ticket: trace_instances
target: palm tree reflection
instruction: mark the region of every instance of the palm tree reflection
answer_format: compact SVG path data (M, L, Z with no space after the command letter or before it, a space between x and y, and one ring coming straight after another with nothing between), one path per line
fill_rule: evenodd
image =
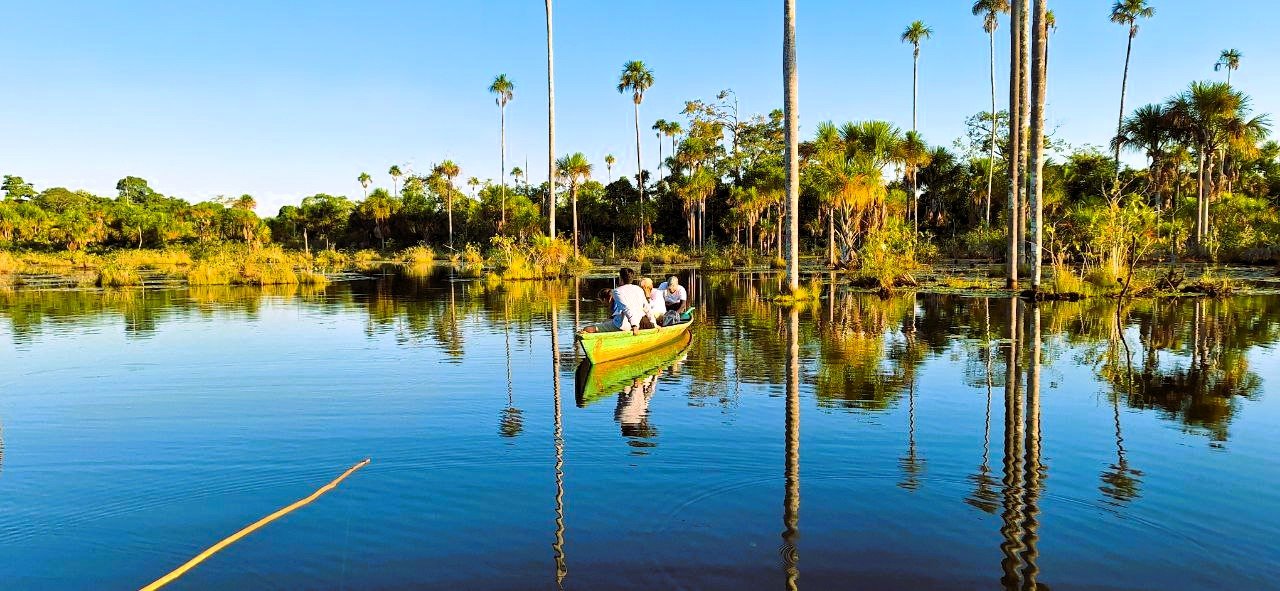
M799 513L800 497L799 448L800 411L799 392L799 328L798 311L793 307L789 312L786 379L785 452L784 476L785 480L782 544L780 551L787 589L792 590L797 589L799 573L798 562Z
M564 553L565 533L564 489L564 438L563 433L560 376L560 356L556 302L552 302L550 310L550 325L552 345L553 377L553 438L555 454L554 470L556 491L555 496L555 533L553 549L556 571L556 580L557 588L563 588L563 583L568 571Z
M1009 352L1007 361L1003 476L1002 527L1002 587L1009 590L1033 590L1047 587L1037 582L1039 499L1046 470L1041 459L1040 408L1041 323L1039 304L1031 304L1029 343L1019 343L1023 330L1023 313L1016 298L1010 298L1010 313ZM1020 346L1028 348L1029 357L1026 395L1019 389L1021 366Z
M514 406L514 397L511 361L510 326L511 322L508 303L504 297L504 311L503 325L505 348L507 393L507 403L502 412L499 431L501 436L510 438L519 435L523 429L523 420L522 411Z
M992 355L990 333L990 298L983 299L984 318L984 340L982 349L985 366L986 403L985 410L983 448L982 459L977 472L969 476L969 480L975 484L975 490L964 500L968 504L989 514L994 514L999 507L999 498L996 490L997 482L991 474L989 463L991 406L993 382L992 377Z

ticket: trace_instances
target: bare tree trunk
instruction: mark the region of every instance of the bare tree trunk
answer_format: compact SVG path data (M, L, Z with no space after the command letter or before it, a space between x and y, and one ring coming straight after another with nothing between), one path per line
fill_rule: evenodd
M786 180L788 252L787 265L787 293L795 293L799 288L799 270L798 225L799 203L798 106L798 81L796 47L795 12L795 0L784 0L783 65L785 138L786 142Z
M549 236L554 239L556 235L555 213L556 175L555 148L555 120L554 77L552 0L545 0L547 37L548 80L548 183L549 187L548 198Z
M1044 110L1047 88L1045 55L1047 47L1046 0L1034 0L1035 10L1032 35L1031 102L1030 108L1031 118L1030 134L1031 164L1029 171L1032 188L1030 194L1031 209L1030 228L1031 239L1032 291L1039 291L1042 277L1042 239L1044 144Z

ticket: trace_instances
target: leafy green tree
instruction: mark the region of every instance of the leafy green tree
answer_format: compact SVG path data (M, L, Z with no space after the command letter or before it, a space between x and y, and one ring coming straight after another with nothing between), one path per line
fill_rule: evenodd
M146 180L138 177L128 176L119 180L116 186L118 193L118 198L126 202L141 202L147 199L153 192Z
M2 184L0 184L0 190L4 190L6 195L6 200L14 200L29 199L35 196L36 192L31 184L25 182L21 176L4 175Z
M608 178L608 183L612 183L612 178L611 173L613 165L616 163L616 158L611 154L607 154L604 159L607 168Z

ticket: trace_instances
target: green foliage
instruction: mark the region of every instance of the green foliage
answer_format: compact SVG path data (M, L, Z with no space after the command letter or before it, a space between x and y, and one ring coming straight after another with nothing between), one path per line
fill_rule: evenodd
M412 265L428 265L434 262L435 256L435 252L430 247L422 246L413 246L402 251L396 255L396 259Z
M100 287L122 287L140 285L142 281L141 277L135 268L112 263L104 266L98 272L97 285Z
M23 269L23 265L21 261L10 253L5 251L0 251L0 274L7 274L18 273Z
M916 284L913 274L924 268L924 261L936 255L934 247L913 231L909 225L901 220L891 219L884 227L869 234L857 254L857 265L854 277L854 283L889 291L900 284Z

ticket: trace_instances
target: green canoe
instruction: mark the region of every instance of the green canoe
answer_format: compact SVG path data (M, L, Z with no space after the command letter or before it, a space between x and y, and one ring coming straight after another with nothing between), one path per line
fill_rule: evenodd
M646 352L619 360L596 364L584 359L577 369L575 376L575 390L577 406L582 407L595 401L617 393L638 380L660 373L678 361L685 355L692 336L685 330L677 340Z
M634 335L629 331L590 333L578 332L575 339L581 347L587 359L594 363L602 363L621 359L650 351L676 341L686 335L692 322L691 317L692 307L684 315L686 321L676 325L643 330Z

